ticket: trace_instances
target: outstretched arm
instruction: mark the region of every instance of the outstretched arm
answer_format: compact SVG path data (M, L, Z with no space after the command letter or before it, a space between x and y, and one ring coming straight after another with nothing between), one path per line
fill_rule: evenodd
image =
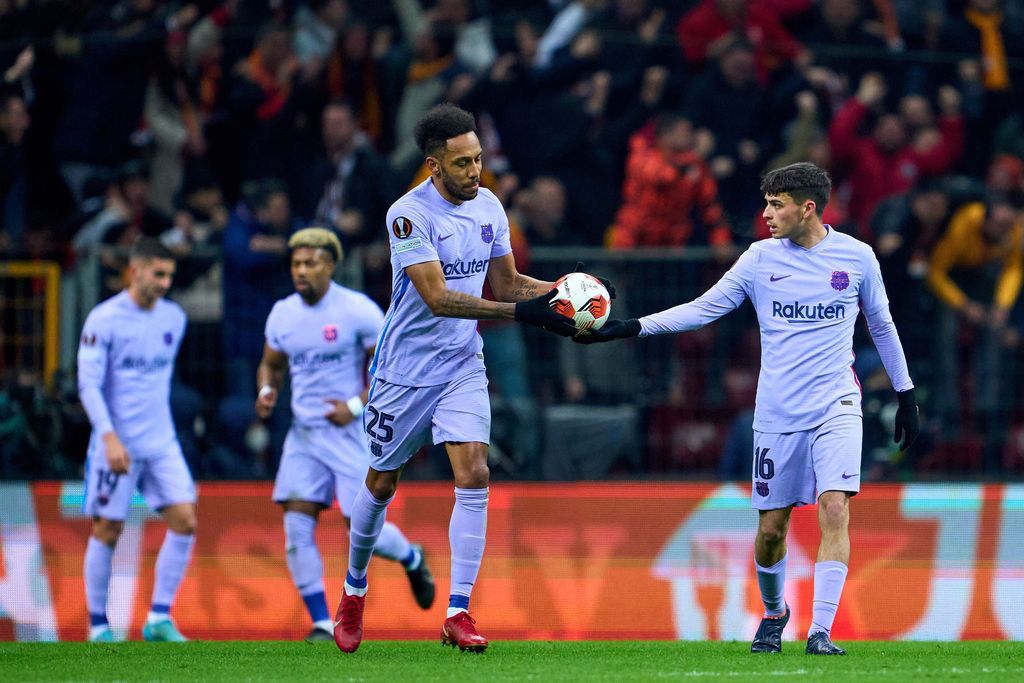
M585 344L610 341L616 339L637 336L647 336L699 329L737 308L748 296L756 255L749 250L743 253L730 270L711 288L695 300L639 319L623 320L610 320L599 330L592 330L574 337L574 341Z

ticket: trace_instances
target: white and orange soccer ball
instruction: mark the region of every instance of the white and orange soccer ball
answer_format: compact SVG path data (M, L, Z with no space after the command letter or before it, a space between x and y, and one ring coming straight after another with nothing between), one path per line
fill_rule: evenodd
M605 286L594 276L580 272L574 272L563 276L555 282L556 293L549 303L555 312L573 319L577 330L582 332L593 329L600 329L609 317L611 309L611 299Z

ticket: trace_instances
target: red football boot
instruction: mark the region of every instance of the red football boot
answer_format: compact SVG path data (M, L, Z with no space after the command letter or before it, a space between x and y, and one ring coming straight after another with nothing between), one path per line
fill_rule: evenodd
M365 600L365 596L354 596L344 593L341 601L336 612L333 632L335 643L341 651L348 653L354 653L360 645L362 637L362 623Z
M441 633L441 644L453 647L458 646L461 651L469 651L479 653L483 652L489 644L486 638L479 634L475 626L475 620L464 610L445 620Z

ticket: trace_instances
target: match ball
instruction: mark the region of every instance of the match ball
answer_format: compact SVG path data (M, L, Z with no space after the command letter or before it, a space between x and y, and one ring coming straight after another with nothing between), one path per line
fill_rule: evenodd
M549 303L555 312L573 319L577 330L582 332L593 329L600 329L609 317L611 309L611 300L606 287L594 276L579 272L574 272L563 276L555 282L556 293Z

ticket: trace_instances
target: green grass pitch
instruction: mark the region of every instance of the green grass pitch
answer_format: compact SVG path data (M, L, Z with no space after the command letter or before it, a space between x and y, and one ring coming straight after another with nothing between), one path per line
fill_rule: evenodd
M496 642L482 655L461 653L432 642L367 641L355 655L342 655L332 643L274 642L198 642L179 644L0 643L0 681L297 681L307 683L318 681L545 681L709 679L736 681L827 681L986 680L1001 681L1024 680L1024 642L976 642L954 643L857 642L841 643L850 653L845 657L809 657L803 654L803 643L785 642L782 655L750 655L748 643L672 642Z

